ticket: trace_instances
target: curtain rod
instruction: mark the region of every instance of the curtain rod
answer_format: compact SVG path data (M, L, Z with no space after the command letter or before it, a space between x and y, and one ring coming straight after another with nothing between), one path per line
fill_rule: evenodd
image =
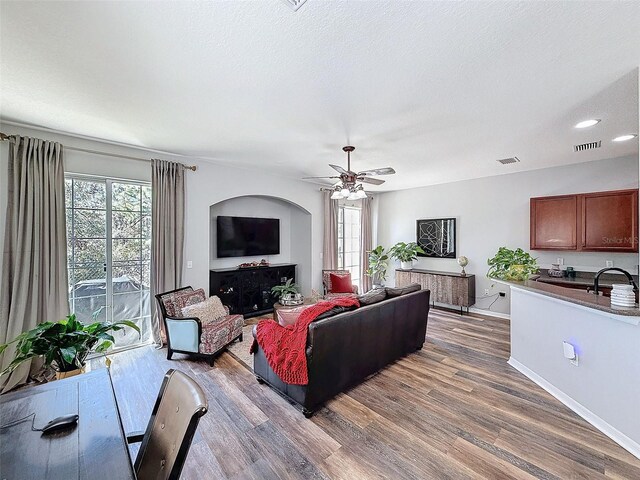
M152 160L147 158L137 157L127 155L123 155L114 153L110 153L96 150L86 149L78 147L66 146L62 146L67 150L82 152L93 154L120 158L133 160L138 161L151 162ZM0 132L0 141L10 141L12 136ZM198 170L196 165L191 166L182 164L183 168L194 171Z

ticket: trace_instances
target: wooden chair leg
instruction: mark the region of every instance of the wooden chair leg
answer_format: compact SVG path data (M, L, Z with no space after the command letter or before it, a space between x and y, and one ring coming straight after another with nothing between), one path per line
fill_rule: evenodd
M214 355L210 355L209 360L209 364L212 368L214 365L214 361L215 357Z
M241 333L238 338L239 343L240 342L243 342L243 333Z

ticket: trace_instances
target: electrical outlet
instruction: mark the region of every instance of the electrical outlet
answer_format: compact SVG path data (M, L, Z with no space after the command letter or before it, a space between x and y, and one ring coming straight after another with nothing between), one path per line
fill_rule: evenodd
M485 296L489 296L489 289L487 288L485 288L484 293Z
M605 262L605 266L608 268L610 268L614 266L614 262L612 260L608 260Z
M187 269L191 269L193 266L193 262L191 261L187 261Z
M561 266L564 265L564 259L562 257L558 257L556 261L556 265L557 264Z

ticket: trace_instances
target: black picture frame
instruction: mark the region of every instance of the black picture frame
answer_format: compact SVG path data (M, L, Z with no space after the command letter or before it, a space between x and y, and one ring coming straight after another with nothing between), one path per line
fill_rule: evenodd
M435 219L420 219L416 221L416 243L427 253L418 256L433 258L457 258L456 251L457 236L456 225L456 218L439 218ZM442 250L443 240L448 246L447 250Z

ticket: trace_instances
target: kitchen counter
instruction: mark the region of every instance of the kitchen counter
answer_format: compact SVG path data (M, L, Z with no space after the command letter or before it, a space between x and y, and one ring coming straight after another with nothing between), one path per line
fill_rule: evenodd
M617 316L633 318L621 319L627 323L632 323L637 325L640 321L640 308L636 307L622 307L612 306L609 297L599 296L592 294L573 288L569 288L533 280L521 281L507 281L497 280L498 282L524 290L571 303Z
M594 286L595 273L591 272L576 272L576 278L564 277L554 277L547 275L544 270L536 280L536 281L549 284L566 285L575 288L584 286L586 288ZM605 272L600 278L599 283L599 287L612 288L612 284L627 284L628 282L627 278L623 275L619 274L614 274ZM633 279L638 283L638 275L632 275Z

